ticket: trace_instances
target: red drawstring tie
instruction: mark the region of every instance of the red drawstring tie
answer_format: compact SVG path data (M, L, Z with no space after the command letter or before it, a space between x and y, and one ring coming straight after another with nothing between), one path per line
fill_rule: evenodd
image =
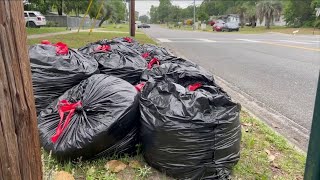
M61 100L58 105L58 112L60 117L60 121L57 127L56 132L51 138L51 141L54 143L58 140L60 136L67 127L69 125L71 118L73 115L77 107L82 107L82 103L83 102L79 101L76 103L71 103L66 100ZM69 112L69 113L66 118L64 122L63 121L65 112ZM62 125L63 123L63 127Z
M50 45L52 45L56 47L56 53L59 55L67 55L68 53L68 46L65 44L61 42L55 43L57 44L53 44L49 41L47 40L43 40L42 39L41 44Z
M123 39L129 43L132 43L132 39L128 37L124 37Z
M202 86L202 84L198 82L193 84L192 84L188 86L188 90L190 91L194 91Z
M58 55L67 55L68 53L68 46L65 44L61 42L59 42L53 45L56 46L56 51Z
M107 52L111 50L111 47L108 45L99 45L96 49L96 51L102 51Z
M158 59L157 58L153 58L148 64L147 68L150 69L152 68L154 64L156 64L160 65L160 63Z
M50 45L51 43L51 42L47 40L43 40L42 39L41 44L45 44Z
M142 55L142 56L145 60L148 56L149 58L149 53L147 52L143 54Z
M141 91L145 84L145 82L141 82L140 84L135 85L136 90L139 92L141 92Z

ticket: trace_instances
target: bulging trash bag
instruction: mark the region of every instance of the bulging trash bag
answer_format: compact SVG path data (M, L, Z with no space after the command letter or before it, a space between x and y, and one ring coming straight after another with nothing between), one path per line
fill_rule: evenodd
M133 49L139 52L141 52L143 50L138 41L137 42L134 38L128 37L116 37L118 38L113 38L112 41L116 42L120 42L124 44L124 45Z
M203 179L229 179L233 166L238 162L240 155L240 149L241 129L239 119L240 105L232 102L228 96L219 87L204 85L197 83L185 87L167 80L157 81L151 80L146 83L142 90L140 101L141 125L140 131L142 144L143 154L147 163L153 167L177 179L190 179L194 180Z
M85 54L88 54L94 58L99 64L99 68L100 72L104 74L111 75L121 78L133 84L134 84L140 81L140 77L142 73L146 68L147 64L146 62L138 52L128 47L121 43L112 41L98 41L98 42L90 44L84 47L79 49L79 51Z
M191 66L199 68L200 67L196 64L190 61L184 59L180 57L172 56L164 56L156 58L159 62L160 64L171 63L178 64L186 66Z
M160 65L155 65L151 67L149 66L152 61L148 64L148 69L145 70L141 76L141 81L147 81L151 78L161 79L165 79L169 81L177 83L183 86L198 82L202 82L203 84L210 85L215 85L214 79L212 75L203 68L199 66L188 66L175 63L167 63Z
M84 56L76 51L68 48L65 44L61 43L54 44L50 44L48 41L47 44L40 44L29 47L29 53L32 75L33 86L36 106L37 112L38 113L43 109L66 91L83 80L98 72L98 63L92 58L88 56Z
M142 47L142 52L140 49L140 53L141 53L143 58L144 58L149 62L152 58L157 57L157 58L161 57L170 56L173 54L171 53L166 49L162 47L150 44L144 44L140 47Z
M76 159L82 157L82 159L93 159L105 155L112 155L122 153L130 153L135 152L135 148L138 138L137 131L140 116L138 108L139 102L139 96L137 90L129 83L119 78L102 74L98 74L90 77L67 91L38 115L38 126L41 144L46 151L52 151L53 156L62 161Z

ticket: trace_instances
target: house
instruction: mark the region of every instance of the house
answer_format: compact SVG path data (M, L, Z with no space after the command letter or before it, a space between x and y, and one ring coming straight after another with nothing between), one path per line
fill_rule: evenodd
M271 22L271 26L285 26L286 24L286 23L285 19L283 15L282 14L279 18L275 18L273 22ZM256 25L257 26L265 26L265 17L261 23L260 22L258 19Z

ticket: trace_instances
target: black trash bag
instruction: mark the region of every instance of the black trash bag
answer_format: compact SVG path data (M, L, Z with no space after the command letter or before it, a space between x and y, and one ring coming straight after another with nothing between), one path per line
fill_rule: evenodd
M186 66L190 66L198 68L200 67L196 64L190 61L184 59L180 57L172 56L161 56L157 58L160 64L171 63L178 64Z
M113 38L112 41L116 42L120 42L124 44L124 45L133 49L139 52L142 52L143 50L138 41L137 42L134 38L128 37L116 37L118 38Z
M52 155L61 161L76 159L82 157L82 159L92 159L107 155L112 155L122 153L131 153L136 152L135 148L138 138L138 125L140 116L138 108L139 104L139 94L134 86L119 78L102 74L97 74L83 81L66 92L41 112L38 118L38 126L41 144L46 151L52 151ZM60 113L65 115L61 118Z
M200 82L203 84L216 86L213 76L207 71L203 68L199 66L195 66L195 68L193 65L189 66L173 63L166 63L159 66L160 65L154 65L151 69L147 69L142 73L141 77L141 81L147 81L151 78L156 79L165 79L169 81L177 83L183 86L186 86L193 83Z
M146 68L147 64L144 58L136 51L126 46L121 43L112 41L98 41L98 42L90 44L78 50L83 53L88 54L93 57L99 64L99 68L100 72L104 74L111 75L121 78L131 83L131 84L135 84L140 81L140 77L142 73Z
M34 93L37 112L37 114L43 109L66 91L76 85L81 81L85 79L98 72L98 63L92 58L88 56L84 56L76 51L71 49L69 49L65 46L65 52L61 53L57 45L49 45L39 44L30 47L29 50L30 63L31 67Z
M152 58L156 57L158 58L168 56L172 56L173 54L171 53L166 49L162 47L150 44L144 44L140 47L142 47L142 51L139 52L141 53L143 58L145 58L148 63Z
M239 159L240 155L240 149L241 129L239 119L240 105L232 102L228 96L219 87L203 85L197 83L186 88L170 81L152 81L147 82L142 91L140 101L141 127L140 131L144 158L149 165L177 179L190 179L194 180L203 179L229 179L232 169Z

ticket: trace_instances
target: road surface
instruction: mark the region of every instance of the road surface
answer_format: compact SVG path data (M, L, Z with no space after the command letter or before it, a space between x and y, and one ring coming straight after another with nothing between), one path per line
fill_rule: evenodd
M244 107L248 109L266 122L303 150L307 150L307 145L311 124L316 91L317 82L320 66L320 40L319 36L297 35L296 36L277 33L253 34L243 34L232 32L225 33L181 31L168 29L152 24L150 29L144 29L145 33L173 51L197 63L213 73L213 75L220 79L232 90L240 94L245 99L238 99Z

